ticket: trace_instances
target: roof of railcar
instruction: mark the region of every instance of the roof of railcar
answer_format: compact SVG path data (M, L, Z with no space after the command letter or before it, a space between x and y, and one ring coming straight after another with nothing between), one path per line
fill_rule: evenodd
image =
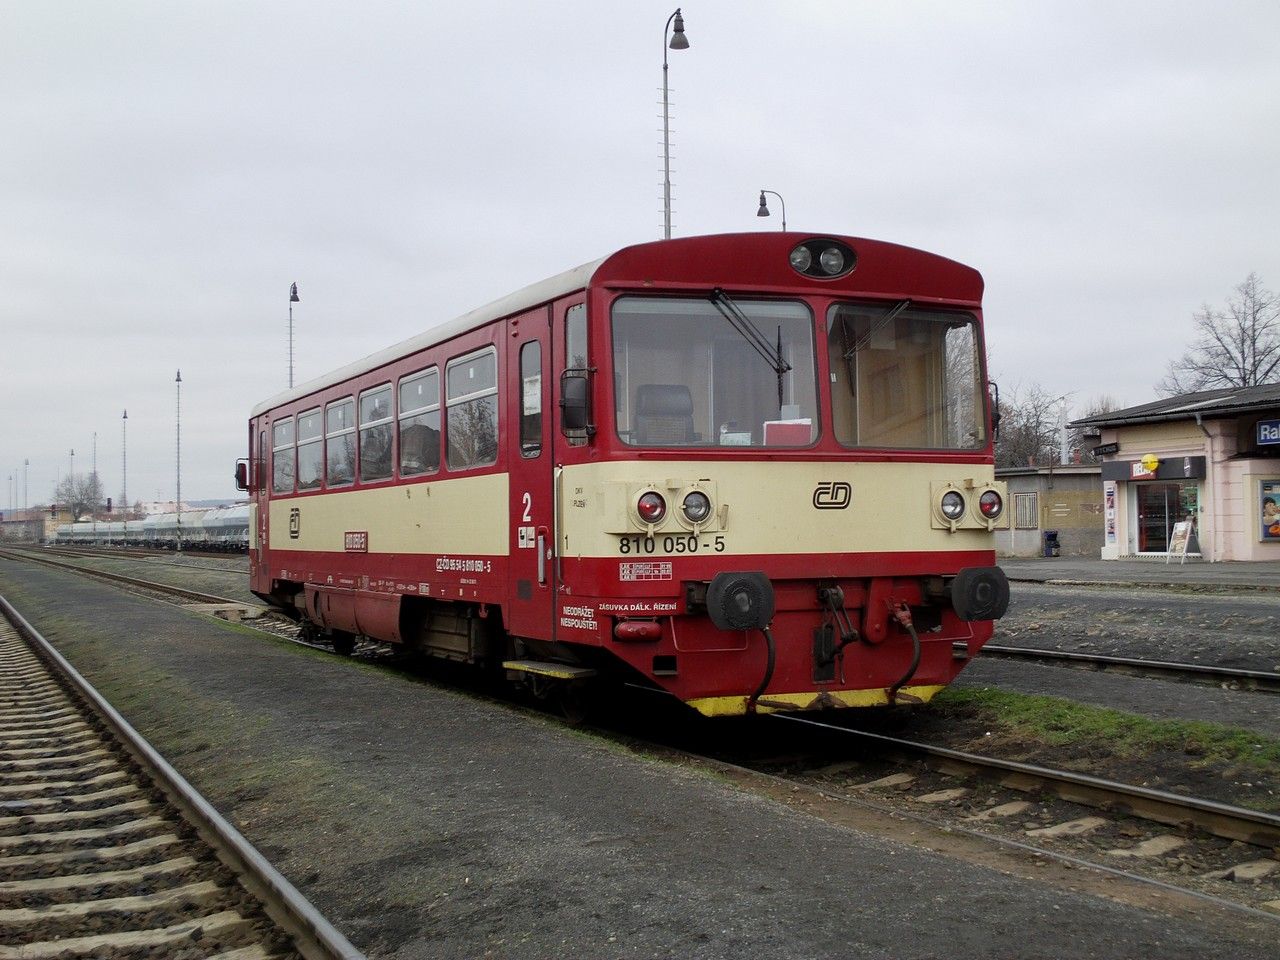
M601 262L602 258L531 285L444 323L432 327L414 336L268 399L253 408L250 417L256 417L270 410L357 376L378 367L437 344L498 319L523 312L585 287Z
M748 271L765 286L796 286L797 276L787 265L787 252L800 240L835 234L805 234L793 231L712 235L651 242L630 246L529 286L268 399L252 408L252 418L492 322L536 307L588 286L596 272L605 266L605 275L620 273L632 280L648 281L657 256L662 256L663 279L678 283L705 280L706 268L704 258L711 244L733 241L741 245L735 249L735 267ZM897 255L859 260L859 280L870 281L869 289L892 296L944 296L976 303L982 297L982 276L972 268L936 254L887 242L840 236L858 249ZM918 270L923 259L937 267L924 277Z

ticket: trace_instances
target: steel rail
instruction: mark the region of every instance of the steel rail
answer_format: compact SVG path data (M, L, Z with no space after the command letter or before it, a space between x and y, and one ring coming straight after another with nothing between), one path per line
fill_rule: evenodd
M1222 838L1270 848L1280 846L1280 816L1212 801L1099 778L1084 774L984 756L825 723L798 715L778 713L769 717L805 724L841 735L857 737L894 752L922 760L933 769L955 775L978 775L1019 791L1041 790L1068 801L1125 813L1147 820L1185 828L1193 827Z
M278 925L294 939L294 947L308 960L362 960L366 959L316 908L143 738L34 627L1 595L0 611L89 707L90 707L205 841L219 853Z
M42 554L65 558L104 559L133 560L153 565L181 566L190 569L215 570L238 573L247 568L220 567L210 567L185 563L172 558L176 555L171 551L120 550L101 548L81 548L55 546L38 551ZM247 559L247 554L213 553L184 550L180 556L205 560L225 559L233 562L238 556Z
M1243 669L1082 653L1077 652L987 644L982 647L980 655L1019 660L1068 665L1075 668L1092 668L1102 671L1112 671L1174 677L1190 681L1219 684L1224 683L1239 684L1242 688L1268 693L1280 693L1280 672Z

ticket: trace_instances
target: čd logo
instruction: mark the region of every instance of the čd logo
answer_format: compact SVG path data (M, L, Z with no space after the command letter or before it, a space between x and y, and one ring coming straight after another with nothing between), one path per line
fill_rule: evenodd
M834 510L847 508L851 501L852 491L850 483L841 481L819 482L813 494L812 503L815 508L821 510Z

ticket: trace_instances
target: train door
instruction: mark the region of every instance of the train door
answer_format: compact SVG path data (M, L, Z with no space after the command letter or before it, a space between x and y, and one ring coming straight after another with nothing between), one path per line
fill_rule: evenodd
M264 577L266 554L268 548L267 529L271 478L268 469L267 437L265 421L260 421L256 426L256 433L251 435L251 470L253 497L249 529L250 579L251 587L263 591L270 591L269 577L264 578L264 583L260 584L258 579Z
M552 613L555 591L553 561L553 502L550 398L551 394L550 308L544 307L511 320L509 344L512 348L506 368L507 444L510 484L510 527L507 630L514 635L538 639L552 638Z

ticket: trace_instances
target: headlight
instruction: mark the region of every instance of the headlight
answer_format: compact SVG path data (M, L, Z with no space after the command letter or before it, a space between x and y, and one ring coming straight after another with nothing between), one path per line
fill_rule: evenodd
M711 512L711 501L705 494L699 491L693 491L686 495L682 504L682 510L686 519L693 524L700 524L708 518Z
M637 514L644 523L655 524L661 521L665 516L667 507L664 498L656 492L648 491L640 496L636 506Z
M990 520L998 518L1002 514L1003 502L1001 497L996 491L988 490L981 495L979 501L979 508L982 514L985 518Z
M842 251L836 247L828 247L822 251L819 257L819 264L824 273L832 276L840 274L843 270L845 262L845 257Z
M800 243L789 251L789 262L791 267L799 273L807 277L823 280L832 280L846 275L855 269L857 260L855 251L847 244L841 241L829 238L813 238Z
M940 502L940 508L943 516L952 521L957 520L963 515L965 507L964 498L957 492L953 490L944 494Z

